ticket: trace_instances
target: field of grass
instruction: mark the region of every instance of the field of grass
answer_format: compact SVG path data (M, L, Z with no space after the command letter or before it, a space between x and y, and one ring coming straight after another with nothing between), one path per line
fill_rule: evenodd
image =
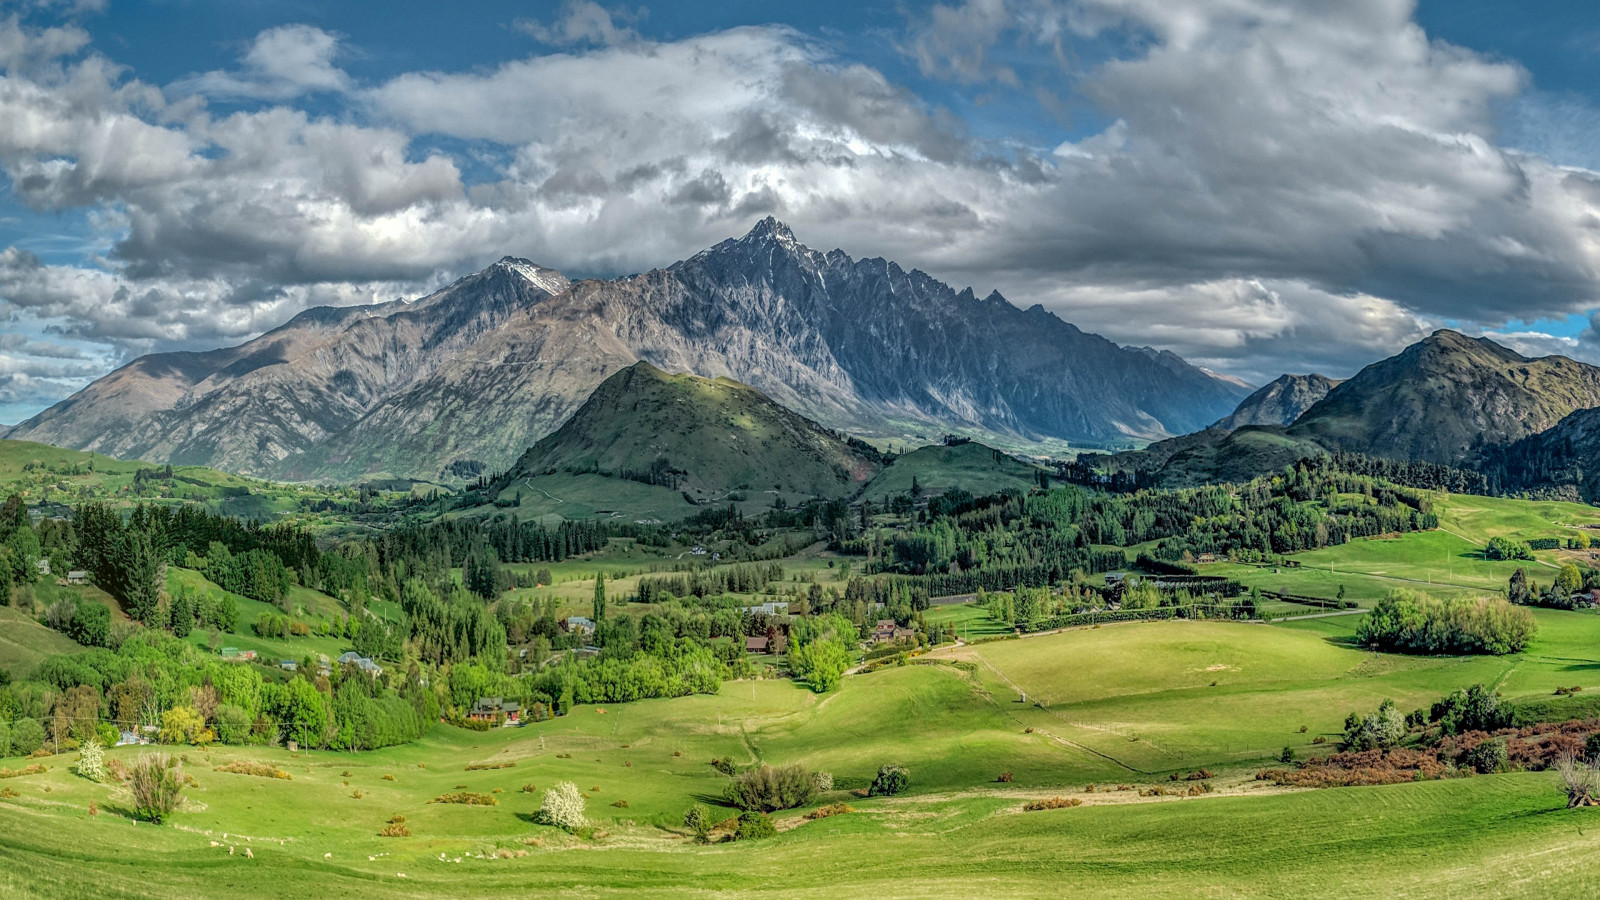
M50 772L5 781L19 796L0 801L0 895L17 896L185 897L230 894L396 897L543 892L650 895L915 896L949 892L989 896L1288 897L1583 896L1600 886L1590 861L1600 810L1566 810L1549 774L1524 773L1372 788L1290 792L1253 780L1253 771L1282 747L1337 728L1344 712L1391 696L1407 707L1473 681L1502 679L1512 694L1593 679L1558 665L1600 665L1600 616L1542 613L1540 643L1524 657L1501 660L1413 659L1373 655L1349 647L1319 619L1297 627L1182 622L1131 624L980 644L939 655L971 665L914 664L849 678L838 692L821 697L785 681L727 683L719 695L583 708L559 720L481 734L440 726L417 744L364 754L291 753L269 748L179 749L198 782L188 807L164 826L132 825L116 792L71 774L67 755L44 760ZM740 762L801 763L835 773L836 790L816 802L848 801L858 812L815 821L779 812L780 837L759 843L695 846L678 822L689 803L715 803L725 780L705 763L724 754ZM541 789L570 779L585 793L597 836L583 839L531 822ZM1134 791L1085 793L1086 783L1149 785L1203 764L1214 771L1215 794L1193 799L1139 799ZM913 790L897 799L850 796L887 760L912 769ZM213 772L231 759L264 760L294 775L291 781ZM494 795L497 806L467 807L427 802L458 787ZM1077 796L1084 807L1021 813L1026 799ZM411 837L381 838L376 833L395 814L405 815ZM466 772L479 762L516 762L514 767ZM1019 704L1013 684L1027 688L1031 702Z
M991 617L987 610L974 603L935 605L924 612L924 619L930 625L952 624L959 639L968 640L1013 633L1013 629Z

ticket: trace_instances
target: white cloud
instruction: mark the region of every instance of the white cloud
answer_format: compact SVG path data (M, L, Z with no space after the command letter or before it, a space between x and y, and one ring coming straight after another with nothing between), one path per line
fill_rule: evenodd
M902 43L922 71L982 90L1033 91L1038 64L1014 64L1020 48L1037 53L1114 125L1051 151L973 138L960 121L827 43L782 26L748 27L657 43L632 30L639 17L573 2L553 21L518 26L559 51L455 72L408 72L362 87L339 69L340 38L304 25L262 32L233 71L204 73L163 92L87 48L83 31L0 24L0 158L15 196L39 210L87 209L106 254L77 266L47 264L16 249L0 250L0 299L52 321L69 337L106 341L121 352L232 341L272 326L310 303L361 303L418 293L508 252L579 274L621 274L668 263L778 213L811 245L891 258L956 283L1047 306L1124 344L1155 344L1259 381L1285 370L1343 375L1452 319L1483 327L1569 314L1598 304L1600 176L1496 144L1495 109L1526 94L1529 76L1516 66L1431 40L1414 22L1409 0L1201 0L1183 5L1147 0L972 0L917 14ZM1116 35L1130 50L1092 68L1073 68L1072 43ZM312 91L330 95L338 115L312 116L294 102ZM212 108L214 98L267 100L226 115Z
M333 63L341 48L339 37L313 26L296 24L273 28L259 33L242 58L237 71L211 71L181 81L173 88L180 93L198 93L220 98L242 98L283 101L316 92L344 92L351 88L351 78Z
M640 34L630 25L644 18L648 13L643 7L632 11L624 9L609 10L592 0L566 0L558 17L549 23L529 18L519 19L514 23L514 27L543 43L556 46L583 44L613 45L630 43L640 40Z

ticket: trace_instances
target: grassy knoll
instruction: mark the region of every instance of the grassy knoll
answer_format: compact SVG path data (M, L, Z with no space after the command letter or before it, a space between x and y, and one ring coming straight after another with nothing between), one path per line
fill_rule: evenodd
M161 828L129 823L116 793L70 774L66 756L44 760L52 771L5 781L20 796L0 802L0 895L22 897L83 895L118 897L359 895L378 898L548 891L614 895L920 896L951 891L989 896L1284 897L1580 896L1597 888L1586 829L1600 824L1593 810L1566 811L1547 774L1530 773L1370 788L1286 793L1253 780L1241 743L1277 751L1304 719L1319 728L1349 707L1469 683L1503 662L1381 658L1341 646L1313 630L1213 623L1150 623L983 644L962 651L975 668L913 664L848 679L838 693L820 697L786 682L729 683L720 695L580 709L559 721L481 734L440 727L417 744L357 755L256 748L187 749L191 805ZM714 802L724 781L705 762L723 754L741 761L803 762L834 773L840 788L817 802L846 800L859 812L809 823L795 812L776 814L783 833L768 842L695 847L676 823L688 803ZM1083 794L1084 782L1167 783L1095 753L1115 748L1121 761L1216 769L1217 796L1143 802L1132 792ZM519 789L566 779L583 789L600 836L590 841L530 823L539 796ZM889 759L911 767L914 789L904 797L860 799L846 794ZM233 758L266 761L294 775L291 781L213 772ZM427 802L460 786L497 797L497 807L463 807ZM1575 617L1556 626L1549 649L1563 654L1583 640L1589 623ZM1023 814L1023 800L1060 793L1085 799L1081 808ZM1007 680L1056 693L1049 710L1014 702ZM405 814L412 837L380 838L376 832L394 814ZM469 763L515 761L516 767L466 772ZM1001 770L1014 771L1013 784L994 783Z
M82 649L77 643L64 635L40 624L20 610L7 606L0 606L0 670L6 670L20 678L32 672L39 662L49 655L75 652Z
M315 633L315 626L341 612L337 601L319 592L297 586L291 589L290 600L294 617L313 626L313 635L278 638L262 638L253 631L252 626L262 614L283 615L283 611L276 606L226 591L196 570L168 566L166 590L170 596L181 586L197 598L219 595L231 596L239 613L231 633L217 635L222 645L256 651L261 657L271 659L301 659L308 655L326 654L331 658L350 648L347 639L321 636ZM187 639L197 647L210 648L211 635L206 629L196 628Z

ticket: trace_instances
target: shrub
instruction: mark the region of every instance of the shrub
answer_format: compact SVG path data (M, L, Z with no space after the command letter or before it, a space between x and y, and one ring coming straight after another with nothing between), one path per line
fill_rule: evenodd
M816 785L809 772L800 764L776 768L764 765L738 774L727 786L723 795L730 804L745 810L773 811L807 805L816 795Z
M1490 739L1482 742L1465 753L1462 761L1480 774L1490 774L1505 766L1508 760L1508 752L1506 742L1501 739Z
M397 779L394 774L385 774L382 776L382 780L393 782Z
M476 763L470 764L465 767L465 771L493 770L516 767L516 761L500 761L502 762L484 763Z
M133 797L134 816L159 824L173 812L182 802L182 773L178 761L165 753L152 753L140 756L129 769L129 787Z
M521 792L526 793L536 793L538 789L536 785L531 783L525 783L521 788Z
M1593 761L1580 760L1570 752L1563 752L1556 759L1555 766L1560 782L1560 789L1567 795L1569 809L1582 806L1600 806L1600 765Z
M1005 771L998 775L996 781L1002 783L1011 783L1013 780L1013 773L1009 771Z
M476 793L464 791L444 794L433 799L430 803L490 806L498 805L498 799L490 794Z
M829 772L818 771L812 773L813 784L818 792L826 792L833 790L834 782L833 775Z
M734 840L739 841L768 838L777 834L776 829L770 818L763 812L750 810L741 814L738 818L738 824L734 834Z
M709 764L715 769L725 775L733 776L737 770L737 768L731 757L720 757L711 759Z
M837 815L845 814L855 812L854 808L846 804L840 803L836 803L821 807L807 814L806 818L810 820L817 820Z
M18 792L9 787L0 788L0 799L14 799L20 796Z
M709 836L715 825L710 812L704 805L696 804L685 811L683 818L683 824L692 832L699 843L709 843Z
M583 827L587 822L584 815L586 802L583 795L572 782L564 781L545 792L541 806L535 817L537 822L570 830Z
M31 764L21 769L15 770L4 768L0 768L0 779L6 779L44 773L48 771L47 767L41 764Z
M82 747L76 769L79 775L95 782L104 782L106 775L104 749L97 738L90 738Z
M292 780L292 775L269 764L245 760L235 760L225 765L214 767L214 771L224 773L285 780Z
M388 825L379 832L377 836L386 837L407 837L411 836L411 832L406 824L396 823Z
M1600 759L1600 733L1596 733L1588 737L1585 744L1584 757L1590 760L1595 760Z
M895 795L903 792L909 784L909 771L903 766L893 763L882 765L869 790L869 796L884 796Z
M1077 807L1082 805L1083 801L1079 798L1065 798L1060 796L1052 798L1031 802L1023 806L1024 811L1038 811Z
M1404 717L1398 712L1392 700L1385 699L1376 713L1360 718L1355 712L1348 715L1345 724L1345 736L1341 749L1348 751L1363 751L1373 749L1383 749L1395 746L1405 735Z
M629 807L629 802L624 799L619 799L611 804L612 807L625 809Z

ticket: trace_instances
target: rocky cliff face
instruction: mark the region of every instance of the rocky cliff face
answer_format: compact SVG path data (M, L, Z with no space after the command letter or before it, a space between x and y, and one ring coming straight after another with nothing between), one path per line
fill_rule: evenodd
M1339 383L1320 374L1300 375L1285 374L1259 389L1243 400L1233 413L1213 424L1213 427L1230 431L1250 425L1269 425L1286 426L1292 423L1312 406L1324 398Z
M1190 432L1232 409L1247 390L1165 355L1126 349L1067 324L1038 306L1022 311L995 293L982 299L881 259L855 260L838 250L823 254L800 244L784 225L768 218L750 232L667 268L611 281L566 282L561 275L510 259L418 302L352 310L313 310L243 347L206 354L171 354L139 360L14 429L11 436L161 461L171 459L278 477L345 479L377 474L437 479L455 463L502 470L538 439L554 431L607 376L642 359L668 371L734 379L829 427L882 436L961 429L1028 440L1054 438L1089 443Z

